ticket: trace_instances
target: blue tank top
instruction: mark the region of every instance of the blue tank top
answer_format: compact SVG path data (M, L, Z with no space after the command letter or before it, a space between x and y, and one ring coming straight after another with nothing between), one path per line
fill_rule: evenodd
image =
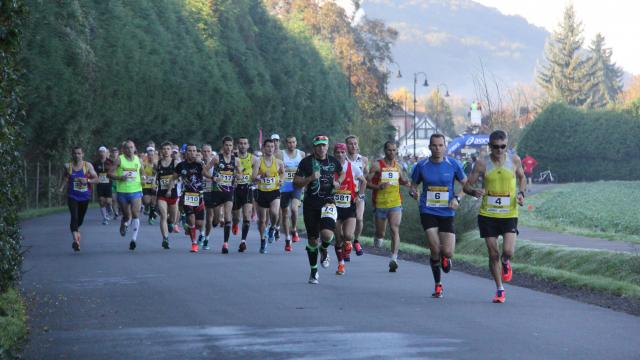
M87 178L86 162L83 162L83 167L79 170L73 170L73 164L71 163L69 164L68 191L68 197L73 199L77 201L88 201L91 196L91 191L88 183L83 183L78 180L81 178Z

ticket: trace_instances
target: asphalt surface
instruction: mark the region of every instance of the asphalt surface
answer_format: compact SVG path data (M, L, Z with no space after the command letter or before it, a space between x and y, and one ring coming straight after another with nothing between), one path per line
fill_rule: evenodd
M640 318L528 289L507 285L507 303L491 304L494 287L492 281L456 272L444 275L445 299L430 299L433 286L430 268L421 264L401 261L397 274L388 273L387 258L368 254L353 258L344 276L335 276L335 260L329 269L320 269L320 285L307 285L309 270L303 243L295 244L293 253L283 253L283 241L274 244L267 255L258 254L257 230L252 222L248 253L237 253L238 238L232 237L230 255L220 255L222 230L216 229L211 252L188 253L189 242L183 234L172 235L172 250L161 249L158 226L143 225L136 252L128 251L128 240L120 237L116 224L105 226L99 225L98 210L90 209L83 229L82 252L72 252L67 213L23 222L25 255L22 287L29 305L30 339L23 355L26 359L425 359L604 359L640 359L640 346L636 335L640 333Z

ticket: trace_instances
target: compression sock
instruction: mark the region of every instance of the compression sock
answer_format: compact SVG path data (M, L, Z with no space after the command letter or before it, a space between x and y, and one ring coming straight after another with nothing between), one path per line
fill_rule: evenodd
M319 255L318 247L316 246L308 245L307 244L306 249L308 256L310 266L313 272L314 268L317 272L318 253Z
M441 281L441 275L440 260L438 259L430 259L431 270L432 270L434 281L438 285Z
M140 221L138 218L134 218L131 222L132 230L132 240L135 241L137 240L138 233L140 225Z
M242 240L246 240L246 238L248 234L250 226L250 222L248 221L243 221L242 226Z
M224 223L224 242L227 243L229 239L231 230L231 223L227 221L227 222Z

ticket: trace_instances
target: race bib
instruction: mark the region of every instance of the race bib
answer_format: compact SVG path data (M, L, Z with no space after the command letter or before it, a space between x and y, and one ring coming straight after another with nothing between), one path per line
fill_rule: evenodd
M205 192L209 192L213 191L213 184L212 180L208 179L209 178L204 178L203 181L203 191Z
M250 175L238 175L237 180L237 184L249 184L250 180Z
M199 206L200 202L200 197L198 193L194 193L188 192L186 193L185 194L184 201L184 205L187 206L195 207Z
M381 173L381 182L383 183L387 183L391 185L398 185L399 183L400 173L395 169L383 169Z
M333 204L326 204L321 210L321 218L329 218L335 221L337 220L337 209L335 205Z
M495 213L508 213L510 210L510 194L506 193L489 193L487 196L487 211Z
M447 208L449 205L449 194L448 187L442 187L430 186L427 188L426 199L426 206L428 207L443 208Z
M145 182L145 183L149 185L153 185L155 183L156 177L154 176L147 176Z
M88 190L88 184L86 183L82 183L78 181L74 181L73 184L73 189L74 191L83 192L87 192Z
M297 168L286 168L285 171L285 180L288 182L294 181L293 180L297 171Z
M260 179L261 183L261 187L259 187L263 190L271 190L275 189L276 184L275 177L264 177Z
M109 179L107 175L107 173L100 173L98 179L99 179L99 183L104 184L109 183Z
M127 182L132 182L136 181L138 174L138 172L136 171L125 171L123 175L125 176Z
M351 205L351 192L348 190L338 190L334 195L334 199L337 207L342 208L349 208Z
M160 179L160 189L163 190L168 190L172 177L173 176L170 175L166 176L162 176Z
M233 174L228 172L224 172L223 174L222 171L219 175L218 180L218 184L221 186L227 187L231 187L233 182Z

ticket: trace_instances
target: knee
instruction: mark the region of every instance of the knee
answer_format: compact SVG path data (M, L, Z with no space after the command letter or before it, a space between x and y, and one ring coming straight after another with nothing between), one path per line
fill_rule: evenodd
M489 248L488 251L489 258L491 262L499 261L499 257L500 257L498 250L493 248Z

